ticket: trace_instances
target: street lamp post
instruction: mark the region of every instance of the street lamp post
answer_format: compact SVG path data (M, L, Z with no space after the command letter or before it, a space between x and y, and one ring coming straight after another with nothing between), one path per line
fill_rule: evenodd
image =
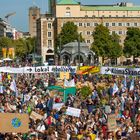
M78 39L78 67L80 70L80 37L81 33L80 32Z
M61 37L60 35L59 42L59 56L60 66L61 64Z

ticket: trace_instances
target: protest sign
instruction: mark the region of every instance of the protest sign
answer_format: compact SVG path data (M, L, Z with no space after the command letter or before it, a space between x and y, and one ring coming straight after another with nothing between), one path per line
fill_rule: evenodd
M107 114L111 113L111 109L109 105L106 105L105 108L105 113L107 113Z
M60 110L64 104L65 103L55 103L57 104L53 104L53 109Z
M81 112L81 109L74 108L70 107L68 107L67 111L66 109L66 114L72 116L79 117Z
M13 113L0 113L0 132L3 133L27 133L29 130L29 116L27 114Z
M96 66L81 66L79 70L78 69L77 74L83 74L81 75L90 74L93 73L91 74L96 73L100 72L100 68Z
M60 72L60 79L63 79L61 80L65 79L69 79L70 75L69 76L69 72Z
M115 114L111 114L109 115L108 116L108 130L111 131L115 131L117 126L116 121L116 115Z
M33 111L32 110L30 117L31 119L36 120L38 119L41 120L43 119L43 116Z

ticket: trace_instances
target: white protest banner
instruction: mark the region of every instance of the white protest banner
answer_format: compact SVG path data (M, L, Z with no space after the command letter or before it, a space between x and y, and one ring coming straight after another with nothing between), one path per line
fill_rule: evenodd
M67 111L66 109L66 114L71 116L80 117L81 109L74 108L72 107L68 107Z
M127 75L136 76L140 76L140 68L125 68L111 67L101 67L100 72L100 74L104 74L117 75Z
M76 73L77 67L78 66L40 66L38 67L23 67L19 68L5 67L0 67L0 72L13 73L52 73L50 72L54 73L67 72L72 73Z
M31 119L36 120L38 119L41 120L43 119L43 116L33 111L32 110L30 117Z
M57 103L53 104L53 109L60 110L64 104L65 103Z

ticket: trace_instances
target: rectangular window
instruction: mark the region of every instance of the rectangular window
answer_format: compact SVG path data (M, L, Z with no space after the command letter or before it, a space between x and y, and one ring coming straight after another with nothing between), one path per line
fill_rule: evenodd
M126 26L130 26L130 23L127 23Z
M70 12L66 12L65 15L66 17L70 17L71 15L71 13Z
M118 23L118 26L122 26L122 23Z
M108 27L109 27L109 23L105 23L105 26Z
M90 26L90 23L87 23L87 26Z
M112 34L115 34L117 32L113 31L112 30Z
M115 23L112 23L112 26L115 26Z
M119 31L119 34L122 34L122 31Z
M51 48L52 46L52 40L48 40L48 47Z
M138 26L138 24L136 23L134 23L134 26Z
M90 43L90 40L87 40L87 43Z
M87 35L90 35L90 31L87 31Z
M48 29L51 29L51 23L48 23Z
M48 32L48 37L51 37L51 32Z
M98 26L98 23L94 23L94 26Z
M82 23L79 23L79 26L82 26Z

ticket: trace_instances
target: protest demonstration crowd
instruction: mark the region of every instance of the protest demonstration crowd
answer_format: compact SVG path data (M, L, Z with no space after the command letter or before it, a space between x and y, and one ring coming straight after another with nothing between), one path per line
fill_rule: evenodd
M0 140L139 140L140 138L140 76L134 76L136 77L121 75L104 75L96 73L94 74L78 75L75 73L70 74L70 78L66 80L65 78L61 80L54 73L50 73L20 74L15 74L4 72L1 73L0 84L0 116L4 113L5 117L1 119L0 117ZM64 97L66 87L74 87L76 90L75 94L71 94L70 90ZM27 116L19 121L17 116L15 115L20 113ZM7 120L12 118L9 114L15 114L12 124L13 128L10 127L11 123L12 122ZM25 125L26 129L21 127ZM59 81L61 81L61 87ZM1 126L2 123L5 126ZM58 88L59 86L63 89ZM28 126L25 124L28 123Z

